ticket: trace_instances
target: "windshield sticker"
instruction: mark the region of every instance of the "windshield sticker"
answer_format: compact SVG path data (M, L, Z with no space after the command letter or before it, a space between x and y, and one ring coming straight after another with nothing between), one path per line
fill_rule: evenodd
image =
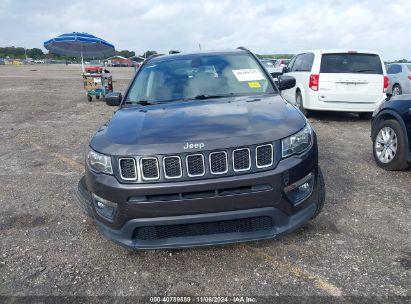
M238 81L242 82L247 81L251 81L262 80L265 78L264 77L261 72L257 69L242 69L240 70L232 70L233 74L234 74Z
M260 83L255 81L256 82L248 82L248 86L251 88L261 88L261 87Z

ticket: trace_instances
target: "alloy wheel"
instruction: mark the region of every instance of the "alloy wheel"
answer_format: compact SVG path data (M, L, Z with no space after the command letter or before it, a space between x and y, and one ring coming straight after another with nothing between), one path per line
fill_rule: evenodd
M390 163L395 157L397 152L398 142L397 136L395 132L392 128L388 127L383 127L379 132L376 138L375 143L375 151L378 158L380 162L385 163Z

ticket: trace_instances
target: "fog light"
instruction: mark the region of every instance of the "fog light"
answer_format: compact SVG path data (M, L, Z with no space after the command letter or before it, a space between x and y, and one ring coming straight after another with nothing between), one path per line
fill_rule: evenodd
M294 205L301 203L311 195L313 190L314 182L314 174L311 172L306 176L298 181L286 187L284 190L287 197Z
M92 196L96 208L95 209L96 211L99 215L108 219L113 219L115 212L117 208L117 204L113 202L104 199L94 194Z

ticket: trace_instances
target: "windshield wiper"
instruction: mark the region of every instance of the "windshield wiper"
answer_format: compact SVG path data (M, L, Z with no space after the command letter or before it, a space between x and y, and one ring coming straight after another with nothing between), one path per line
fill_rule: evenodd
M205 99L222 98L232 96L234 95L234 93L231 93L227 94L213 95L205 94L201 94L189 99L201 100ZM189 100L188 98L187 100Z
M141 100L136 102L132 101L126 101L126 104L139 104L144 106L147 105L154 105L158 103L150 101L145 100Z

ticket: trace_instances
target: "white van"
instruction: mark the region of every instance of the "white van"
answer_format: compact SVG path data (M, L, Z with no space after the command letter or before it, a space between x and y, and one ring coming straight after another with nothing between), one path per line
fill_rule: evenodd
M293 76L296 80L296 87L282 92L282 96L289 102L296 105L306 116L309 110L340 111L347 112L355 112L359 113L360 117L368 117L385 97L385 92L388 86L388 79L383 61L377 53L366 51L344 50L316 50L300 53L295 56L284 70L285 75Z

